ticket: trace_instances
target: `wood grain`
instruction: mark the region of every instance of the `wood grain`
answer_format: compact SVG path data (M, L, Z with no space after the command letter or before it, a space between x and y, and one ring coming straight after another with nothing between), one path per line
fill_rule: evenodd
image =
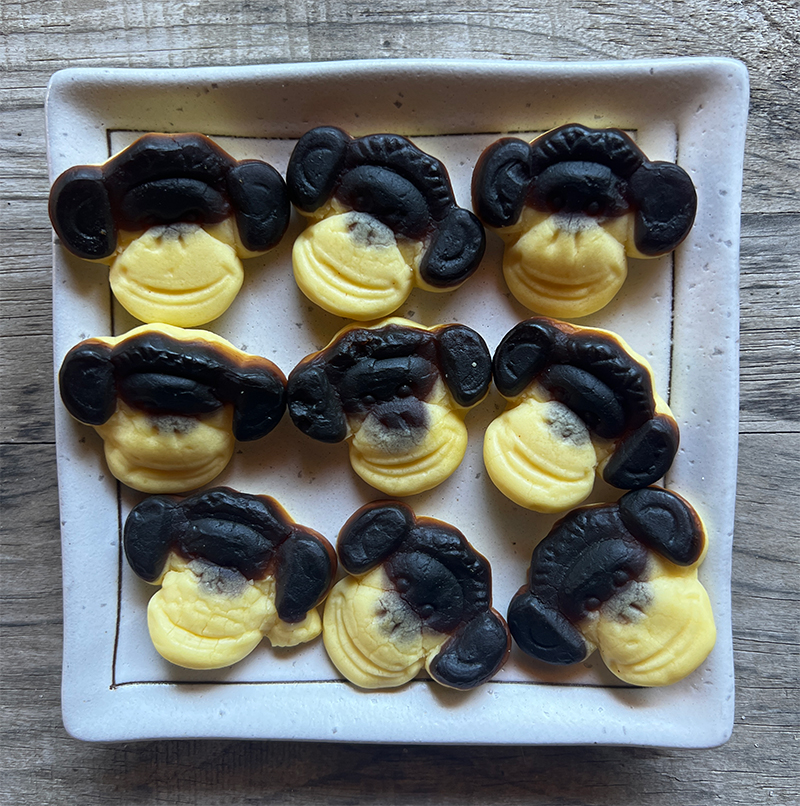
M733 5L711 0L676 0L670 3L561 0L531 8L504 0L334 2L330 0L181 2L73 0L2 3L0 95L2 170L0 174L0 459L2 470L2 611L0 615L2 761L1 802L11 804L301 804L557 804L561 806L605 804L792 804L798 802L798 541L799 386L800 138L798 15L795 1L749 0ZM46 84L53 71L70 66L177 67L384 57L527 59L614 59L687 55L731 56L743 60L750 71L753 96L745 158L741 255L741 436L733 571L734 647L737 676L737 715L733 737L723 748L702 752L609 748L441 747L175 741L109 746L87 746L65 735L60 716L61 601L58 509L54 455L51 335L51 267L43 107Z

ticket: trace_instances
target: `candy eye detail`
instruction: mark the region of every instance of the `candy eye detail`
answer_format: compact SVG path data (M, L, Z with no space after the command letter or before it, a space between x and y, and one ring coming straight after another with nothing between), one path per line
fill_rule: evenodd
M488 562L472 548L460 532L448 524L428 518L417 518L409 507L399 502L377 502L364 506L350 518L341 531L336 545L343 567L350 575L336 584L326 604L322 635L330 658L346 678L359 687L374 689L400 686L412 679L424 667L439 684L458 689L471 689L491 678L505 663L511 644L506 623L491 606L491 574Z
M534 312L550 316L571 318L587 315L603 308L618 293L627 275L626 257L654 257L672 252L687 236L695 220L697 195L688 173L673 163L651 162L628 135L617 129L591 129L574 123L550 131L530 143L514 138L501 138L482 153L473 174L473 205L480 218L505 240L503 271L510 290L520 302Z
M477 268L485 250L485 235L482 224L471 212L457 206L446 169L441 162L417 148L410 140L394 134L376 134L354 139L334 127L320 127L307 132L296 144L286 173L290 199L311 222L294 244L293 261L295 277L302 292L326 311L362 322L391 314L403 303L415 285L434 291L450 290L462 284Z
M701 665L714 645L716 634L709 597L696 575L706 550L706 531L696 511L682 497L663 489L651 487L626 493L617 504L578 508L559 521L533 551L528 584L520 589L509 606L508 621L512 636L523 651L539 660L564 666L582 661L597 649L612 672L626 682L643 686L665 686L683 679Z

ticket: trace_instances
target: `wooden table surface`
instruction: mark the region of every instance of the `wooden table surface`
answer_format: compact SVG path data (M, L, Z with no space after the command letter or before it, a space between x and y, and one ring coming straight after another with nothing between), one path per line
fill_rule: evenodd
M2 202L0 266L2 273L2 439L2 724L0 800L8 804L415 804L777 804L798 803L798 553L799 386L800 236L800 17L796 0L676 0L670 3L554 0L534 10L509 0L417 0L413 2L298 0L272 2L117 0L5 0L2 4ZM682 56L734 56L751 71L751 107L745 159L741 253L741 413L739 470L733 569L733 630L737 685L735 728L728 744L706 752L617 748L436 747L221 741L165 741L95 746L69 738L60 722L61 591L52 389L51 253L43 105L47 81L55 70L72 66L182 67L392 57L588 60Z

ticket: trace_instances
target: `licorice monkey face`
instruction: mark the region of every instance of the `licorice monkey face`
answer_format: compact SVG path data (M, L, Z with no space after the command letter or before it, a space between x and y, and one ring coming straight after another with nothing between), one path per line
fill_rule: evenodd
M264 436L274 428L285 411L285 376L271 361L244 353L222 338L208 331L186 330L165 325L144 325L118 337L89 339L74 347L65 357L59 375L60 394L69 412L79 421L94 426L103 439L107 463L114 476L135 489L152 493L175 493L194 489L216 478L230 460L236 440L253 440Z
M502 340L493 358L494 380L499 391L508 399L508 408L488 426L484 439L484 463L493 482L505 495L519 505L540 512L562 512L582 502L591 493L596 473L606 482L623 490L644 487L659 480L671 465L678 448L678 427L667 405L656 393L651 367L618 336L607 331L577 326L538 316L515 326Z
M438 292L456 288L476 270L485 249L485 236L482 225L472 213L457 206L446 170L439 161L419 150L407 139L393 134L376 134L354 139L334 127L320 127L307 132L296 145L287 170L287 183L291 201L311 222L293 245L294 276L303 293L326 311L363 322L392 314L405 300L415 286Z
M227 488L216 488L183 500L162 496L148 498L132 510L124 526L124 548L130 567L143 580L161 586L148 603L148 627L155 649L168 661L187 668L208 669L227 667L245 658L266 636L273 646L289 647L312 640L321 632L321 620L316 609L327 594L337 569L334 548L318 533L294 523L274 499L240 493Z
M653 257L673 251L686 236L694 222L697 200L689 175L674 163L649 161L627 134L615 129L591 129L574 123L549 131L531 143L510 137L497 141L482 154L473 173L473 205L483 223L495 229L506 243L503 268L510 290L520 302L534 312L560 318L582 317L601 309L617 294L627 275L627 257Z
M510 639L505 621L491 608L491 580L489 564L454 527L432 519L416 517L410 508L399 502L374 502L358 510L342 529L338 541L339 560L350 575L336 584L326 603L323 622L323 637L330 659L350 682L367 689L398 687L411 680L424 667L436 682L455 689L472 689L489 679L501 668L509 652Z
M715 644L716 632L709 596L698 579L698 570L707 550L706 532L698 515L684 499L666 490L651 487L626 493L618 503L578 508L559 521L533 552L528 583L514 596L507 615L512 635L523 651L547 663L568 664L584 661L596 648L611 671L625 682L643 686L665 686L681 680L701 665Z
M229 307L242 285L244 272L241 260L266 252L279 242L289 223L289 203L284 180L269 164L255 160L236 161L209 139L199 134L147 134L101 166L75 166L56 179L50 194L50 218L63 246L82 258L109 263L111 289L124 308L141 321L191 327L216 319Z
M486 396L492 374L488 349L479 334L460 324L427 328L401 318L392 318L370 326L352 325L342 329L326 348L305 358L290 374L288 385L289 411L296 426L307 435L325 442L349 441L350 463L358 475L371 486L391 495L410 495L435 487L453 473L464 457L468 435L463 421L466 411Z

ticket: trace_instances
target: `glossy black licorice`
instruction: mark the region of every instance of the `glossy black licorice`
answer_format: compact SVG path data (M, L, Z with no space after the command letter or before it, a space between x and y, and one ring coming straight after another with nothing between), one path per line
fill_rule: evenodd
M428 424L423 403L440 377L459 405L470 406L486 395L491 378L491 357L483 339L474 331L462 325L445 326L429 331L393 323L376 328L352 328L344 332L327 347L305 359L290 373L287 386L289 411L295 425L304 433L320 441L339 442L347 436L347 417L362 419L371 413L387 428L424 428Z
M662 477L671 467L679 445L679 432L675 422L663 417L657 417L643 423L639 428L625 436L619 443L603 469L602 476L606 482L621 489L634 489L644 487Z
M577 124L568 124L546 133L529 144L517 138L502 138L486 149L479 159L473 174L473 205L481 220L490 226L500 228L517 223L525 205L545 213L580 214L597 218L613 218L632 211L634 215L634 240L636 247L643 255L653 256L670 252L686 237L694 221L697 203L696 192L688 174L674 163L650 162L630 137L618 129L593 129Z
M677 565L688 566L697 562L702 553L705 541L704 530L697 513L678 496L663 489L650 487L626 493L619 501L620 516L627 530L639 540Z
M381 565L405 605L425 627L450 636L430 667L432 677L445 685L459 689L473 688L493 676L504 663L510 648L510 637L505 622L491 607L491 571L488 561L471 547L462 533L450 525L430 518L417 518L410 507L400 502L377 501L364 506L350 518L341 531L337 543L337 549L342 567L351 574L361 575Z
M481 613L461 627L440 653L435 656L429 667L431 675L437 680L452 688L463 690L472 688L489 680L504 664L510 649L509 629L503 619L494 610L488 610Z
M671 418L657 413L651 376L647 369L631 357L613 337L595 330L578 328L543 317L534 317L515 326L501 341L493 357L493 376L498 390L507 397L519 395L533 383L537 383L555 399L568 407L583 420L590 432L601 438L617 441L614 450L601 475L605 481L621 489L645 487L662 477L672 464L679 445L678 427Z
M287 169L287 184L290 201L303 212L312 213L334 198L348 210L368 214L389 228L398 236L414 240L430 240L418 270L424 281L435 287L448 288L462 283L477 269L485 249L485 235L482 224L471 212L457 206L447 171L441 162L417 148L410 140L395 134L374 134L354 139L336 127L317 127L301 137L291 155Z
M157 225L181 223L214 224L234 215L242 245L252 251L265 251L276 245L288 227L290 208L285 182L278 172L267 163L256 160L237 161L203 134L147 134L101 166L74 166L56 178L50 193L49 209L52 225L65 247L80 257L93 260L108 257L116 250L118 231L136 232Z
M133 571L145 581L154 582L161 576L170 555L174 553L188 561L201 560L223 569L235 570L248 579L261 580L271 575L276 578L276 606L280 619L293 624L305 618L307 612L321 602L332 585L337 563L333 547L316 532L294 523L279 504L269 497L250 495L219 487L182 500L169 496L154 496L146 499L132 510L125 523L123 541L126 558Z
M588 614L623 592L632 582L645 579L650 555L654 552L679 565L690 565L700 558L706 537L697 514L680 496L660 488L647 488L626 493L617 503L584 507L574 510L555 524L549 533L533 550L528 583L512 598L507 617L512 636L523 651L539 660L562 665L580 662L586 657L588 648L577 626Z
M102 425L114 412L118 397L133 408L154 415L172 414L189 416L212 412L228 404L233 407L233 434L240 442L256 439L267 434L277 425L286 408L285 378L279 369L267 359L250 356L241 361L234 360L213 344L181 341L155 330L132 336L111 347L99 340L88 340L77 345L65 357L59 372L59 384L62 399L70 414L80 421L92 425Z

